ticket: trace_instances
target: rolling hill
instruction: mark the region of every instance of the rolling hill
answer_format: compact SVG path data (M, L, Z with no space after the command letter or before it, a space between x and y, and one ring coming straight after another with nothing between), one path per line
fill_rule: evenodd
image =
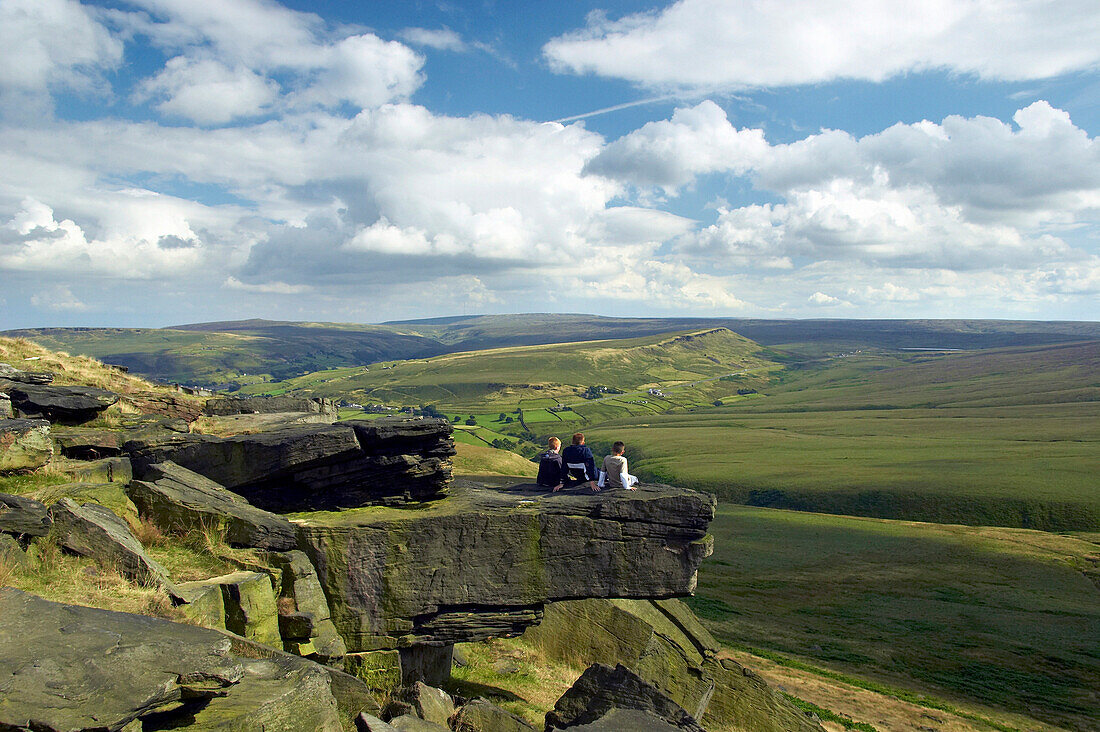
M514 314L470 316L391 322L376 325L248 320L179 325L157 329L78 328L42 328L4 332L9 337L26 337L54 349L96 357L156 379L233 389L265 378L279 380L321 369L367 365L381 361L431 357L438 354L516 346L632 338L725 327L758 343L778 349L774 357L798 360L858 349L898 350L906 348L973 349L1057 343L1100 338L1099 323L966 320L775 320L719 318L616 318L575 314Z

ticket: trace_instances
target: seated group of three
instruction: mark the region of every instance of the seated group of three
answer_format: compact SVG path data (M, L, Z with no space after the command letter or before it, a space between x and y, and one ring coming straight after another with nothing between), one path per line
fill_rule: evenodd
M635 489L638 479L629 474L627 460L624 454L625 444L620 441L614 443L611 454L604 458L601 470L597 470L593 453L586 443L583 433L575 433L572 437L572 443L559 453L561 442L557 437L549 437L548 449L540 455L539 471L536 481L540 486L552 487L553 491L588 483L592 491L599 491L602 487Z

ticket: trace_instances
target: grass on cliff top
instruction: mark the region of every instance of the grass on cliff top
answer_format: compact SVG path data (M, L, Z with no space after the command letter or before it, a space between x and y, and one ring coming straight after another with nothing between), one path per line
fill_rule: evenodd
M466 444L456 440L457 453L454 458L454 472L456 476L499 475L531 478L537 475L538 466L530 461L514 453L482 445Z
M1071 729L1094 729L1099 720L1096 694L1100 680L1100 545L1084 539L1030 530L924 524L722 505L709 530L715 535L715 554L701 564L697 594L686 601L723 644L764 654L777 654L913 695L1007 711Z
M74 356L62 351L52 351L27 339L0 337L0 361L26 371L39 372L50 372L54 374L53 384L91 386L123 394L167 390L140 377L126 373L87 356Z

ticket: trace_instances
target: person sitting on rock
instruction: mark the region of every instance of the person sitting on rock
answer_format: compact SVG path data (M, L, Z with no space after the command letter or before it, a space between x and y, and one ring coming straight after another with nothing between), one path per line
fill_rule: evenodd
M615 488L627 488L631 490L636 490L635 486L640 480L628 472L628 462L624 455L625 445L622 441L616 441L612 447L612 454L605 457L603 463L603 471L605 476L603 480L604 487Z
M588 481L591 489L595 492L600 490L596 482L596 470L594 456L590 448L584 444L585 440L583 433L577 432L572 437L572 444L563 450L562 459L565 464L566 476L562 487L570 488Z
M562 456L558 453L562 442L556 437L549 437L548 442L548 449L539 456L539 466L536 484L543 487L552 487L555 492L562 488L566 477Z

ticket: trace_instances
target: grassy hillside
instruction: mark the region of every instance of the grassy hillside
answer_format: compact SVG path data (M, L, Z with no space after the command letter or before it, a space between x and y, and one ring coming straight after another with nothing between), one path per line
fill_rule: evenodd
M29 337L49 347L93 356L124 365L146 376L191 384L234 386L271 378L282 379L315 370L432 356L436 354L517 346L644 337L682 331L725 327L764 345L781 347L789 356L804 358L857 349L942 348L972 349L1053 343L1100 338L1100 323L1076 322L925 320L790 320L658 318L612 318L589 315L519 314L471 316L408 321L372 325L251 320L180 325L164 329L55 328L9 331L5 335Z
M1025 530L936 525L834 516L723 505L710 529L716 538L714 555L702 563L698 593L688 602L721 642L781 659L793 659L859 679L858 684L908 699L922 693L957 706L976 704L1007 710L1071 729L1096 729L1100 682L1100 544L1081 538Z
M644 475L710 490L732 502L843 514L1062 530L1100 529L1100 382L1100 341L1090 343L931 357L852 357L814 364L812 368L785 372L766 397L739 401L722 408L613 421L589 431L594 440L624 439L634 452L633 467Z
M350 398L362 403L373 402L400 405L433 404L445 409L490 411L504 407L538 411L553 406L559 401L582 404L579 393L591 386L610 386L627 392L648 386L688 383L746 369L767 369L775 365L760 356L760 346L724 328L634 339L502 348L442 355L423 360L388 362L368 367L323 371L273 384L255 385L243 390L247 393L289 393Z

